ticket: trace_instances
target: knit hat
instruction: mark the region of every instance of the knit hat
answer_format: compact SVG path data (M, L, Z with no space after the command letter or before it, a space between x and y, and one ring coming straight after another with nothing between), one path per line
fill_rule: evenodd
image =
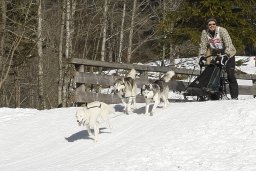
M217 20L214 18L212 17L208 19L206 24L207 24L211 21L214 21L217 25Z

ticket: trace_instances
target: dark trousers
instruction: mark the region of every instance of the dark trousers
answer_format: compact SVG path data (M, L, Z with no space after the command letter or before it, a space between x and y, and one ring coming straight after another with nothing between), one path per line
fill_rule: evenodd
M231 57L227 62L226 67L227 76L229 83L230 94L232 99L237 98L238 98L239 91L238 89L238 85L235 75L235 57Z

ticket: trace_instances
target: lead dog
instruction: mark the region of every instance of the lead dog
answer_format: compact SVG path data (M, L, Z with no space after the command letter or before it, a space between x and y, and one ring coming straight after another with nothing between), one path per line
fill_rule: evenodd
M149 106L151 101L154 101L154 103L151 113L150 111L150 115L153 115L153 112L159 104L160 103L160 99L162 99L164 103L164 107L168 107L167 106L169 103L168 98L169 90L168 83L175 74L174 71L169 71L160 79L155 81L154 83L150 84L143 85L142 90L142 94L145 99L146 104L145 111L145 115L149 115Z
M95 142L98 141L99 127L99 122L103 120L104 121L107 123L110 130L111 132L111 126L109 120L110 114L113 113L114 113L114 109L105 103L97 101L89 103L88 104L82 107L79 107L76 112L76 119L78 123L79 126L84 125L82 126L86 126L89 136L92 136ZM95 130L94 131L94 135L92 134L91 129Z
M136 101L137 89L137 85L135 81L136 75L136 71L135 69L131 69L131 70L127 75L125 78L120 78L116 80L115 79L114 88L114 93L118 95L122 102L124 106L124 111L127 115L128 114L131 112L131 108L136 108Z

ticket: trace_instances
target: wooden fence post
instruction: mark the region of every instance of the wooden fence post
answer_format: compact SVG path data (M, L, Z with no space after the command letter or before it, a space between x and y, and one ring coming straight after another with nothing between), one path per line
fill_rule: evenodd
M76 85L76 89L80 92L86 92L86 88L85 83L81 83L81 84ZM84 73L85 71L85 66L83 65L79 65L77 71L77 72L81 72Z
M253 84L253 86L256 86L256 80L252 80ZM255 68L256 66L256 56L254 56ZM256 98L256 94L255 93L253 97Z

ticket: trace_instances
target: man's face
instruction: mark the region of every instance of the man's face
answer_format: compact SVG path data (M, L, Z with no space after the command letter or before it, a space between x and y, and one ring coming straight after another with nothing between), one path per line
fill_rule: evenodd
M208 24L208 29L211 31L215 31L216 29L216 23L214 21L210 21Z

